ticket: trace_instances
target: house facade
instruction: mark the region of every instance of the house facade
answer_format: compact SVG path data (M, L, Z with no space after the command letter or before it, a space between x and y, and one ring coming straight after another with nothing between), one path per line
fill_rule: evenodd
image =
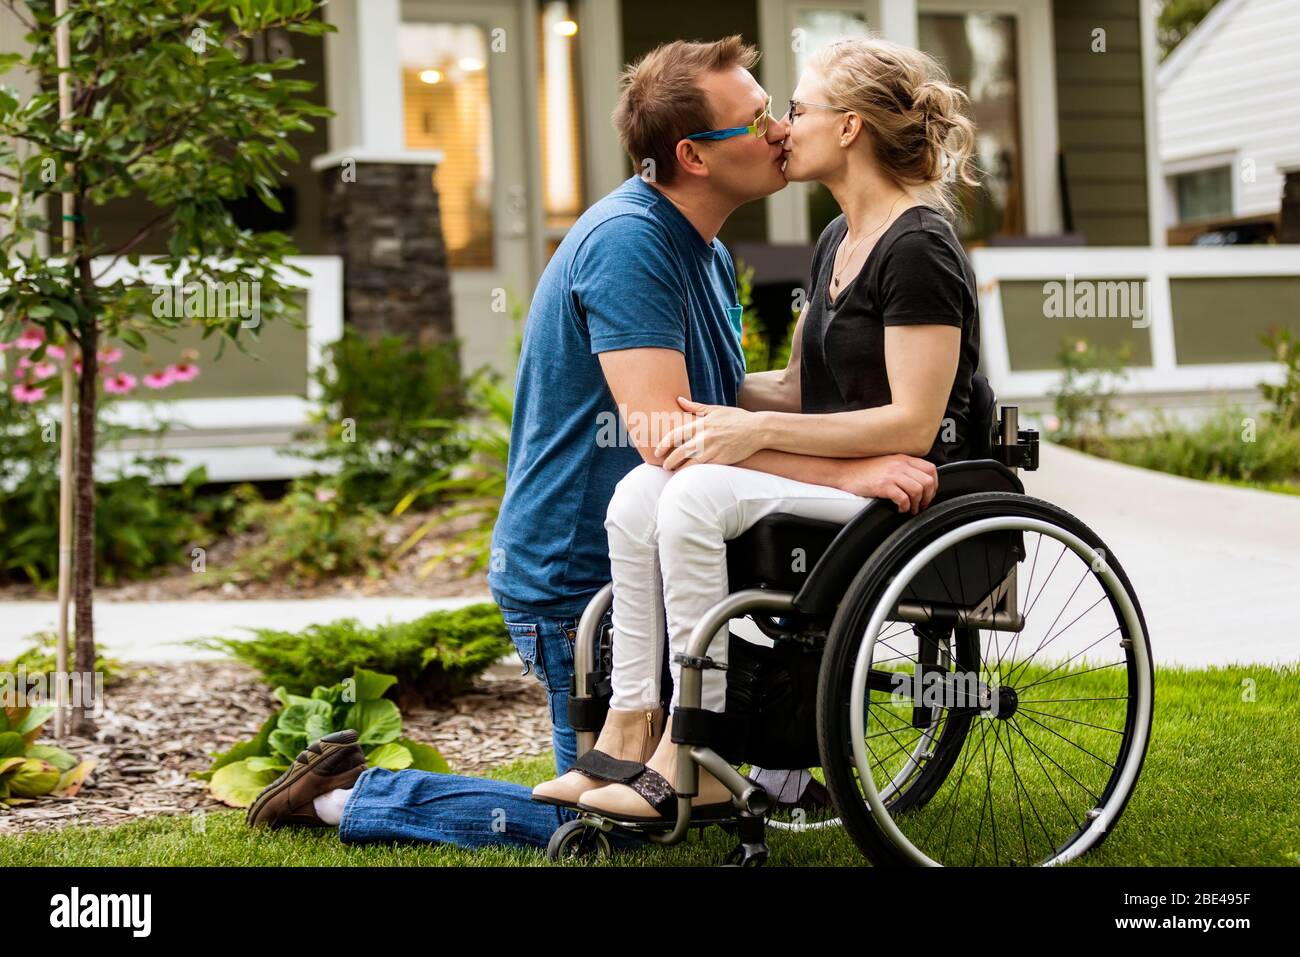
M1232 238L1244 242L1300 242L1300 105L1295 92L1300 89L1300 4L1290 0L1222 0L1158 68L1157 81L1159 151L1165 192L1165 219L1171 243L1191 242L1208 233L1236 233Z
M778 105L788 99L808 55L827 41L873 32L937 56L971 96L983 186L966 196L960 231L974 262L981 292L982 365L1003 400L1019 402L1028 414L1049 408L1063 342L1078 338L1131 352L1126 403L1165 408L1253 398L1257 382L1281 375L1257 341L1269 325L1300 327L1300 245L1226 249L1168 248L1168 184L1158 144L1154 0L668 0L332 0L324 14L339 29L323 38L261 37L250 56L295 56L334 117L296 143L303 161L289 171L281 196L286 212L273 216L254 205L240 211L250 226L282 228L293 236L313 277L304 290L309 329L269 332L250 349L274 353L269 362L232 353L206 366L192 398L176 404L186 427L167 439L182 466L207 461L213 479L286 476L311 464L279 454L289 435L305 421L313 396L308 372L345 325L435 339L458 337L465 369L488 364L511 376L518 319L546 262L580 212L633 172L609 123L624 65L663 41L740 35L763 51L756 75ZM809 269L812 242L837 211L824 188L794 185L731 216L720 236L755 272L755 301L765 318L782 322ZM125 202L102 212L100 226L128 235L150 212ZM0 8L0 42L11 48L15 34Z

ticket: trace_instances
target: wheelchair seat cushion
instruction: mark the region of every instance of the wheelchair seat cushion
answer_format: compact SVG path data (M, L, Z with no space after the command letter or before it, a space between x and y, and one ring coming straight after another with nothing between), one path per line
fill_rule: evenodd
M741 535L727 542L727 563L729 588L733 591L749 587L764 586L797 592L811 570L844 526L840 523L806 518L788 513L777 513L763 518Z

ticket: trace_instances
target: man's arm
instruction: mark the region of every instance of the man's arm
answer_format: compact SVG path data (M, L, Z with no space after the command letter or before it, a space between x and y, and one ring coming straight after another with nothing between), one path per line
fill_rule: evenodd
M675 349L661 348L632 348L601 352L598 356L605 378L629 437L648 464L661 465L665 456L656 455L655 447L659 440L676 425L692 420L694 416L681 410L676 395L690 395L689 379L683 354Z
M601 352L597 356L629 437L648 464L661 465L664 457L655 454L657 441L673 427L693 417L679 407L675 396L691 394L684 356L676 350L660 348L639 348ZM915 511L929 503L938 485L931 463L898 454L867 459L831 458L764 449L735 465L796 480L839 488L857 495L888 498L902 510Z

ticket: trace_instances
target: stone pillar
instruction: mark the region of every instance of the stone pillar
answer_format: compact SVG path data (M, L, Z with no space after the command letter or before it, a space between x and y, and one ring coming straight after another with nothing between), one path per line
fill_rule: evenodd
M400 334L421 342L447 341L454 337L450 279L432 163L360 161L323 169L325 202L324 229L333 251L343 259L345 323L372 336L381 333Z

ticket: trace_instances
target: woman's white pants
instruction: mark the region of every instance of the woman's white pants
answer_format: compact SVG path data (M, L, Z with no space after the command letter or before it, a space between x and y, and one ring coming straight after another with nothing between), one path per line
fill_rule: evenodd
M659 706L665 616L672 655L685 651L693 628L708 609L729 594L725 542L742 534L764 516L775 513L791 513L810 518L846 523L872 500L836 488L811 484L736 466L701 463L672 472L646 463L634 468L618 484L607 510L605 525L608 534L613 583L613 663L611 707L621 710L647 710ZM702 708L720 712L725 708L725 671L705 669L702 688ZM722 626L707 654L716 662L726 663L728 627ZM670 663L674 690L670 708L679 703L680 665Z

